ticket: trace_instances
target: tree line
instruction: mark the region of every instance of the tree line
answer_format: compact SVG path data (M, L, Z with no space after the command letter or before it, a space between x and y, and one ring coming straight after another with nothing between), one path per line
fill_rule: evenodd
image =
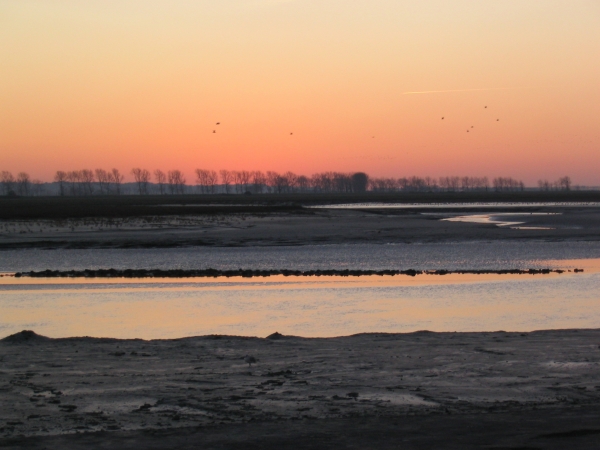
M124 185L125 176L117 169L86 169L70 171L56 171L53 180L57 189L57 194L62 196L117 195L126 193L172 195L178 195L195 193L204 194L267 194L302 193L351 193L378 192L411 192L522 191L526 188L523 181L508 177L496 177L490 181L487 177L449 176L436 178L415 176L398 178L388 177L371 177L363 172L346 173L333 171L316 173L310 176L300 175L290 171L283 173L272 171L240 171L195 169L193 184L189 185L183 172L179 170L170 170L165 172L159 169L152 171L137 167L130 171L134 181L125 192ZM27 173L21 172L15 177L9 171L1 171L0 180L3 195L46 195L46 184L38 180L31 180ZM541 180L537 184L540 190L571 190L572 185L570 177L566 176L552 182ZM133 185L134 192L130 192Z

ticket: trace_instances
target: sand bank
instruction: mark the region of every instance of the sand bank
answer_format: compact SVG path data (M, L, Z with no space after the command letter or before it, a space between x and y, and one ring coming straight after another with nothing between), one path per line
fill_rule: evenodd
M494 224L455 222L441 220L453 216L464 215L465 211L444 212L436 209L428 212L399 210L316 210L296 212L274 212L266 214L239 213L198 216L152 216L112 219L107 218L56 220L8 220L0 223L0 249L41 248L162 248L188 246L220 246L229 247L252 246L292 246L314 244L451 242L508 240L598 240L600 236L600 208L564 208L530 208L532 212L543 210L554 214L528 217L524 228L499 227Z
M558 442L576 449L577 442L597 442L600 435L600 330L563 330L526 333L452 333L368 334L326 339L310 339L275 335L265 339L228 336L210 336L154 341L82 338L50 339L23 332L0 342L0 447L15 448L83 448L110 441L117 448L190 448L204 441L204 448L240 448L254 441L257 448L269 448L296 443L298 448L321 448L361 441L378 442L377 448L396 448L397 439L413 439L416 449L433 442L449 444L448 435L464 432L461 448L468 448L470 438L511 449L517 440L521 448L553 448ZM250 367L243 359L248 354L259 360Z

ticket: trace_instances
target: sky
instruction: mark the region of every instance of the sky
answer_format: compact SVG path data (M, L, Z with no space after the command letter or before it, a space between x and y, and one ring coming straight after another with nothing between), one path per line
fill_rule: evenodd
M129 176L132 167L183 171L192 181L194 169L269 170L307 174L324 171L364 171L373 176L512 176L531 184L569 174L575 184L600 185L600 1L591 0L187 0L0 0L0 170L27 171L34 179L51 180L56 170L118 168Z

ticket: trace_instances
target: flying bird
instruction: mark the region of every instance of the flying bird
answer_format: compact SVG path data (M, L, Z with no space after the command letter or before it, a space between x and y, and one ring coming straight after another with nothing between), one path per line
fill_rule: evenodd
M442 117L441 120L444 120L444 117Z
M472 125L471 128L474 128Z
M213 133L216 133L216 130L213 130Z
M499 119L496 120L499 121Z
M487 109L487 106L484 106L485 109Z

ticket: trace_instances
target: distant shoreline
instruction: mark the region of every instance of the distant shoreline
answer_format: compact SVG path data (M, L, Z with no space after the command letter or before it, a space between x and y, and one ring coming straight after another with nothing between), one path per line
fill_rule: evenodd
M73 218L120 218L145 216L237 214L241 213L264 214L270 213L301 212L311 214L302 206L334 204L375 202L388 203L421 203L428 204L467 202L507 202L511 203L550 202L600 202L600 191L550 191L490 192L410 192L402 193L324 194L266 194L244 195L235 194L193 195L142 195L96 196L0 197L0 220L33 220L40 219L61 220Z

